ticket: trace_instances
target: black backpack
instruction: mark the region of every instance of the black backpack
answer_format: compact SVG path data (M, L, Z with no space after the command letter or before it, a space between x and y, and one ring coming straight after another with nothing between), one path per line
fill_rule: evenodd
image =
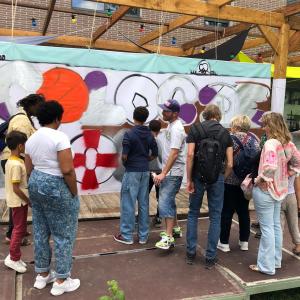
M23 113L18 113L8 118L10 119L4 122L0 125L0 152L2 152L7 145L6 142L6 136L7 130L9 126L9 122L16 116L22 114L26 115Z
M200 136L200 141L197 143L198 147L197 154L196 152L197 164L196 169L200 178L200 181L207 184L212 184L216 182L221 172L223 167L224 153L223 147L221 143L222 137L226 130L222 127L216 136L208 135L207 134L201 122L199 126L195 125L195 126L191 128L195 128Z
M260 152L260 151L255 145L255 138L247 135L245 138L245 142L249 137L249 143L241 142L238 137L232 135L232 139L236 142L239 148L238 149L236 153L234 153L234 157L233 170L235 174L240 180L244 180L247 175L253 172L253 166L257 157L257 156Z

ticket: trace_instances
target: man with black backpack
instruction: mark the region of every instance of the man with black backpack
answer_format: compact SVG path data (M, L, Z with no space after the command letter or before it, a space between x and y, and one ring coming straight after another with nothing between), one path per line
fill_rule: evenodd
M205 121L192 125L187 138L188 147L187 162L186 166L187 170L187 190L190 195L189 200L190 202L187 225L187 264L193 264L196 254L197 243L198 219L204 193L207 190L210 223L208 233L208 238L206 254L206 268L211 269L215 264L217 260L216 255L218 241L220 233L220 224L224 195L224 179L231 173L233 164L233 143L229 133L219 122L222 116L219 107L213 104L207 105L202 115Z

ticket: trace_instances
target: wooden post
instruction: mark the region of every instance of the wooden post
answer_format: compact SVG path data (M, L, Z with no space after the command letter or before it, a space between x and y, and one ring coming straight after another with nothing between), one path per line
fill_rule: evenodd
M272 91L271 110L275 112L284 113L284 105L286 85L286 74L289 46L289 34L290 24L285 23L281 26L280 31L278 49L275 59L274 67L274 76L273 80Z

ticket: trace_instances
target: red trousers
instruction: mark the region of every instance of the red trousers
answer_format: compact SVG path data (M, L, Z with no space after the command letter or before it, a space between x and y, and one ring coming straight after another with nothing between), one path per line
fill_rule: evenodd
M12 208L12 214L14 227L12 233L10 244L10 256L11 260L16 261L20 260L21 256L21 251L20 249L23 237L24 237L27 230L27 221L28 205L24 205L26 206L16 207Z

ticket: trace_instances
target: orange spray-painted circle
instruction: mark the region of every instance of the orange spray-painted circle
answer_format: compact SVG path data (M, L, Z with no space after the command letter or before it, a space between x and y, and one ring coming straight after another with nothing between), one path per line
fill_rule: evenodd
M84 81L79 74L71 70L65 68L61 68L57 67L59 68L54 68L47 71L43 74L43 84L37 92L43 94L47 100L56 100L64 107L64 112L62 122L67 123L73 122L79 120L87 108L88 105L89 93L88 89Z

